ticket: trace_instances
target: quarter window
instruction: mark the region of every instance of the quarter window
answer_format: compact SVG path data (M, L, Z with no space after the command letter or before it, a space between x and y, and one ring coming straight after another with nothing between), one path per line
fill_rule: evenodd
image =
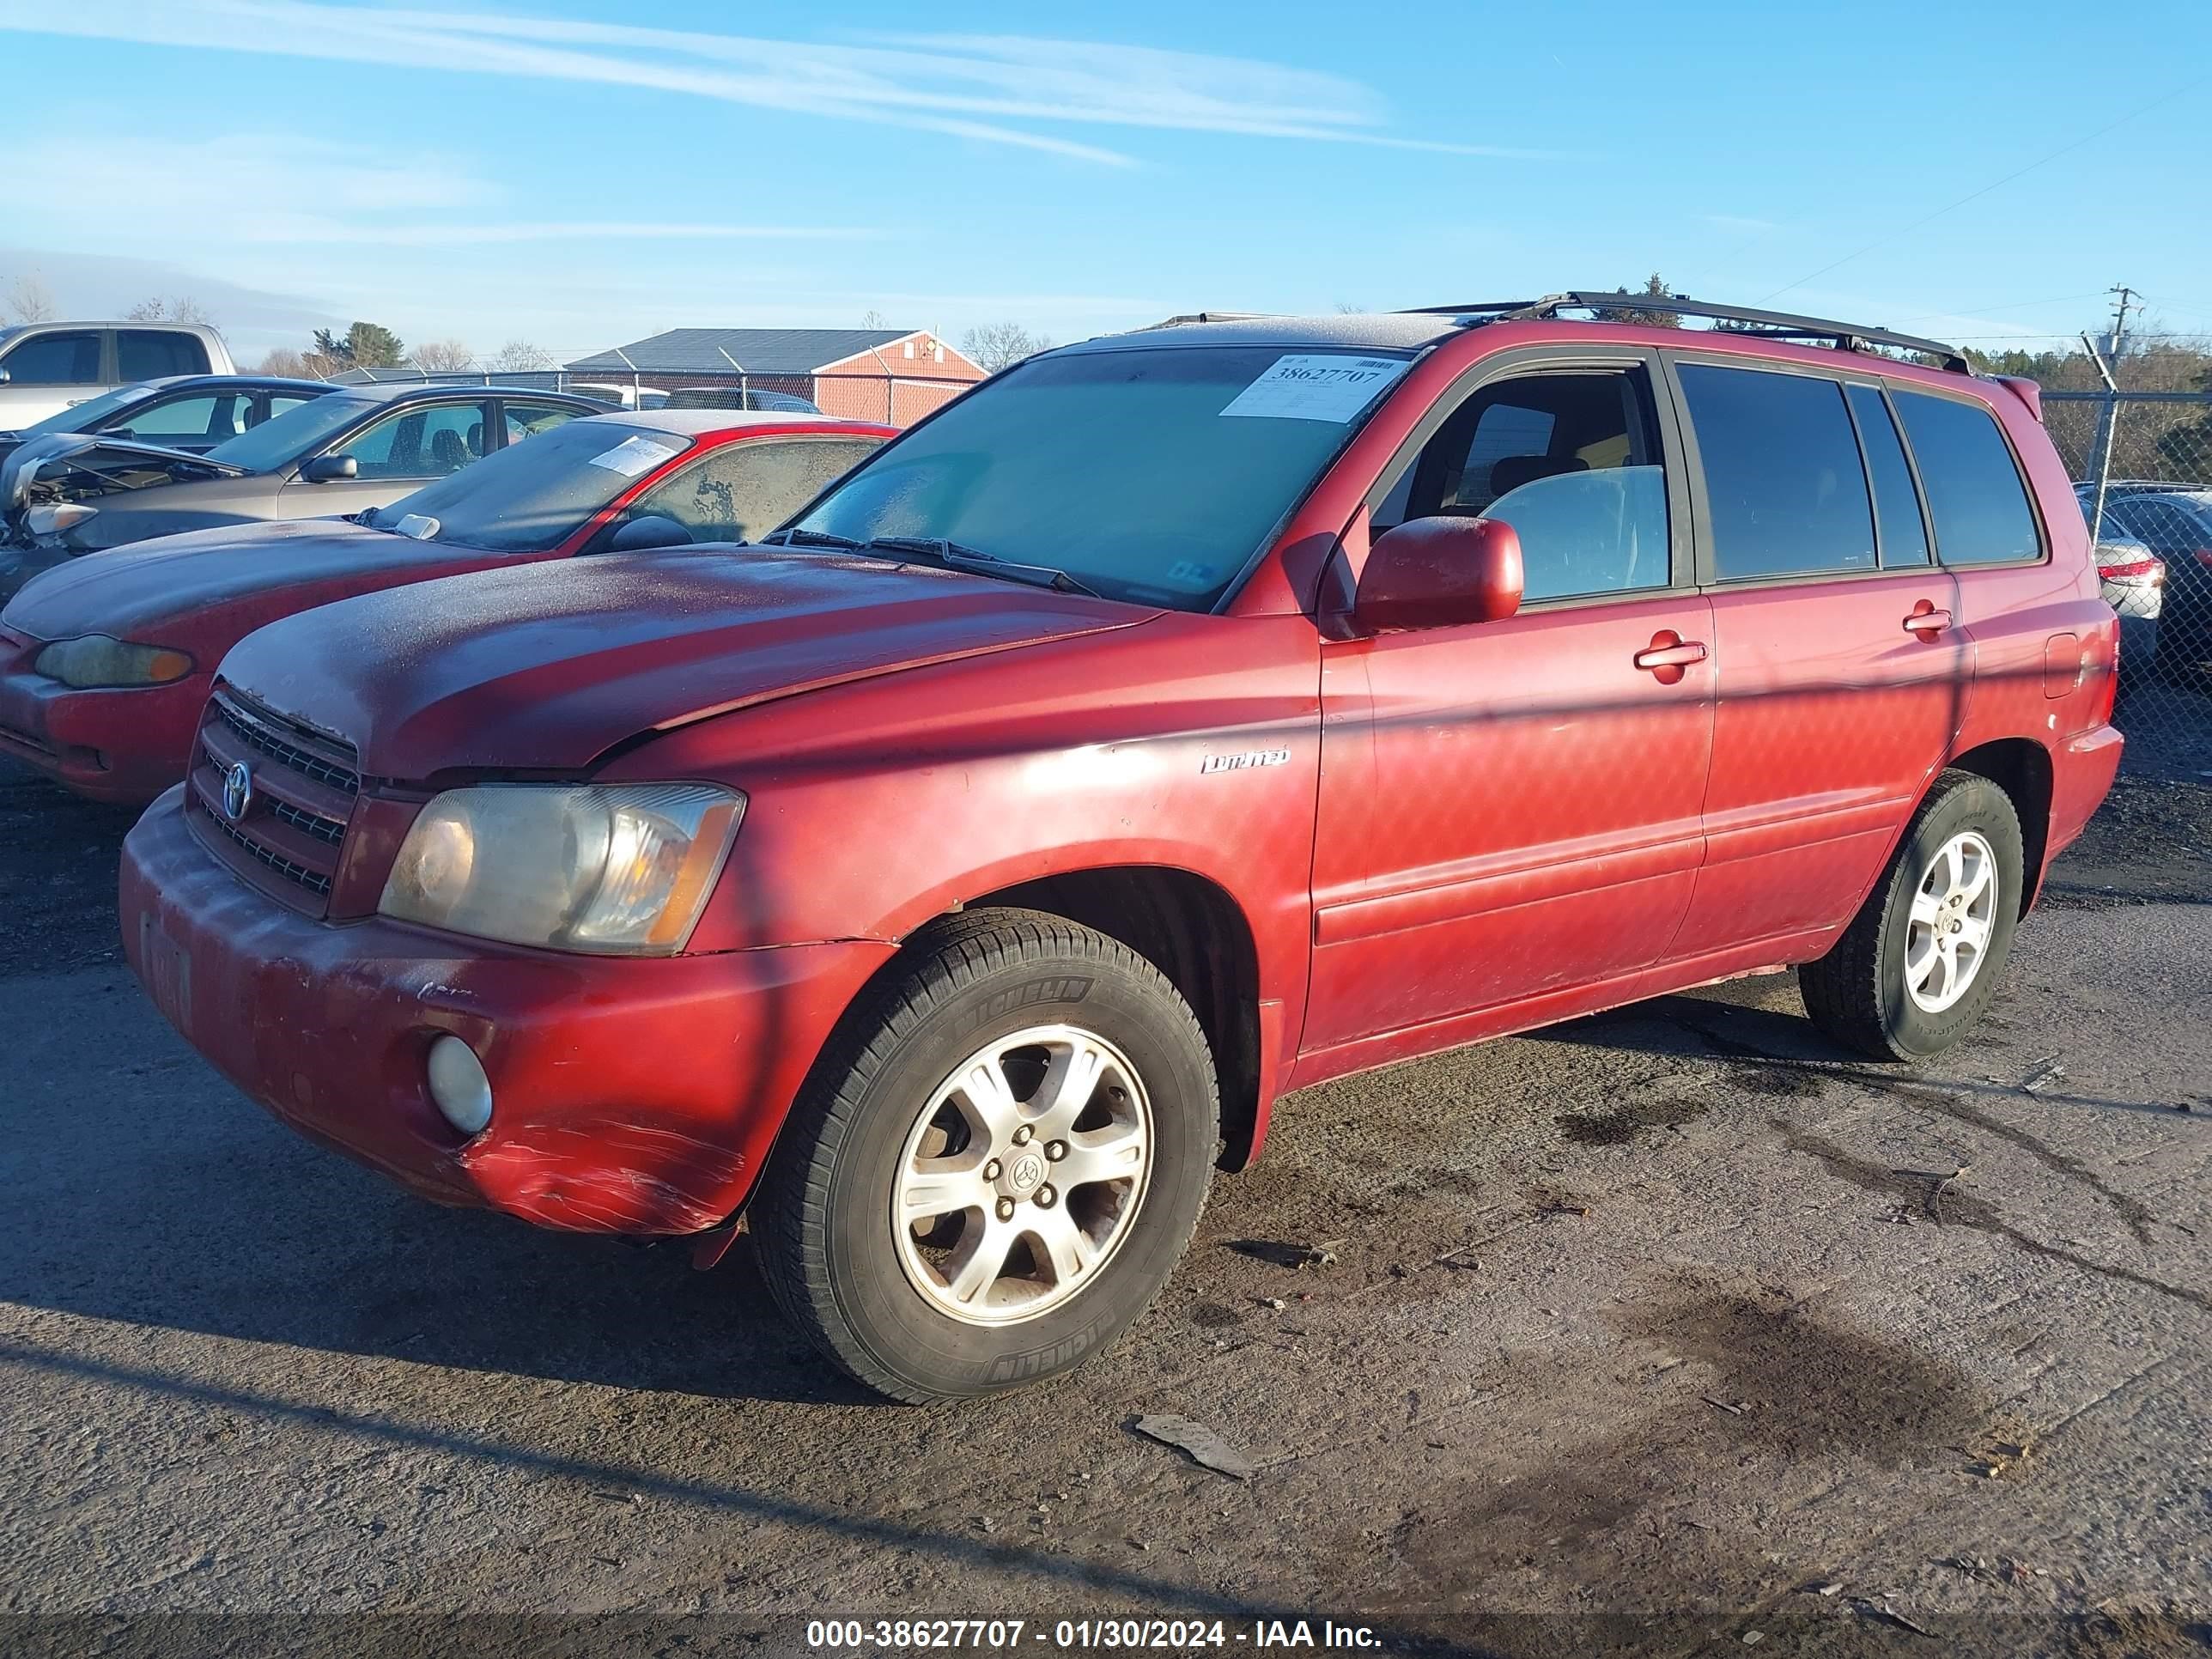
M1723 581L1866 570L1876 565L1873 514L1862 460L1841 386L1836 381L1776 372L1685 363L1679 370L1703 465L1715 573Z
M117 336L118 371L121 380L132 382L174 375L209 373L210 367L205 346L197 337L165 330L121 330Z
M15 384L33 386L97 385L100 376L100 335L94 331L43 334L21 343L0 362Z
M1929 550L1917 491L1895 426L1881 392L1870 386L1851 385L1846 392L1856 422L1873 490L1881 564L1886 568L1925 566L1929 561Z
M1899 391L1896 401L1928 500L1938 557L1946 564L1978 564L2038 558L2042 551L2036 524L2017 466L1992 415L1980 406L1957 399Z

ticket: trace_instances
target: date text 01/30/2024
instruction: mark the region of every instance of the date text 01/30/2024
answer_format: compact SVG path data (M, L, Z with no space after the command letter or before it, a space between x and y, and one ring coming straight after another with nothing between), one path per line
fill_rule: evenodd
M857 1620L811 1621L805 1638L810 1650L866 1649L895 1651L966 1648L972 1650L1018 1650L1026 1644L1047 1644L1054 1650L1179 1650L1212 1648L1382 1650L1382 1639L1369 1626L1338 1624L1333 1620L1266 1620L1239 1627L1223 1620L1127 1619L1060 1620L1049 1626L1022 1620L929 1619L865 1621Z

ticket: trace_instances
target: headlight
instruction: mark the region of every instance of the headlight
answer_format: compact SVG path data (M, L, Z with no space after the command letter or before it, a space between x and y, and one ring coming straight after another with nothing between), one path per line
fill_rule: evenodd
M415 821L391 872L378 908L388 916L495 940L582 952L671 956L683 948L708 896L743 815L744 798L735 792L697 783L605 786L492 785L448 791L431 799Z
M133 643L96 634L55 641L42 648L33 663L35 672L76 689L156 685L179 680L192 672L192 659L185 653L170 648Z
M63 502L43 504L28 508L24 514L24 526L32 535L43 537L58 535L96 516L100 509L83 503Z

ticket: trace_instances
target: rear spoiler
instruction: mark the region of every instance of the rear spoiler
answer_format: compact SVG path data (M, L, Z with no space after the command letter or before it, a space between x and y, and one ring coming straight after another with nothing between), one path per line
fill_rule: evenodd
M2040 385L2035 380L2023 376L1995 376L1995 380L2009 389L2021 400L2038 423L2044 422Z

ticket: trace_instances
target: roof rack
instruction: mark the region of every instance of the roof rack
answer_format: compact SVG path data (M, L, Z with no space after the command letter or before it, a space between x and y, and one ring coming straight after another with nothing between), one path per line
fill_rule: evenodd
M1563 310L1631 311L1701 318L1747 325L1741 331L1787 338L1824 339L1841 351L1878 346L1933 355L1948 368L1972 373L1969 362L1959 348L1929 338L1837 321L1750 307L1711 303L1674 295L1571 290L1532 300L1410 308L1413 313L1466 317L1471 325L1495 321L1550 319Z

